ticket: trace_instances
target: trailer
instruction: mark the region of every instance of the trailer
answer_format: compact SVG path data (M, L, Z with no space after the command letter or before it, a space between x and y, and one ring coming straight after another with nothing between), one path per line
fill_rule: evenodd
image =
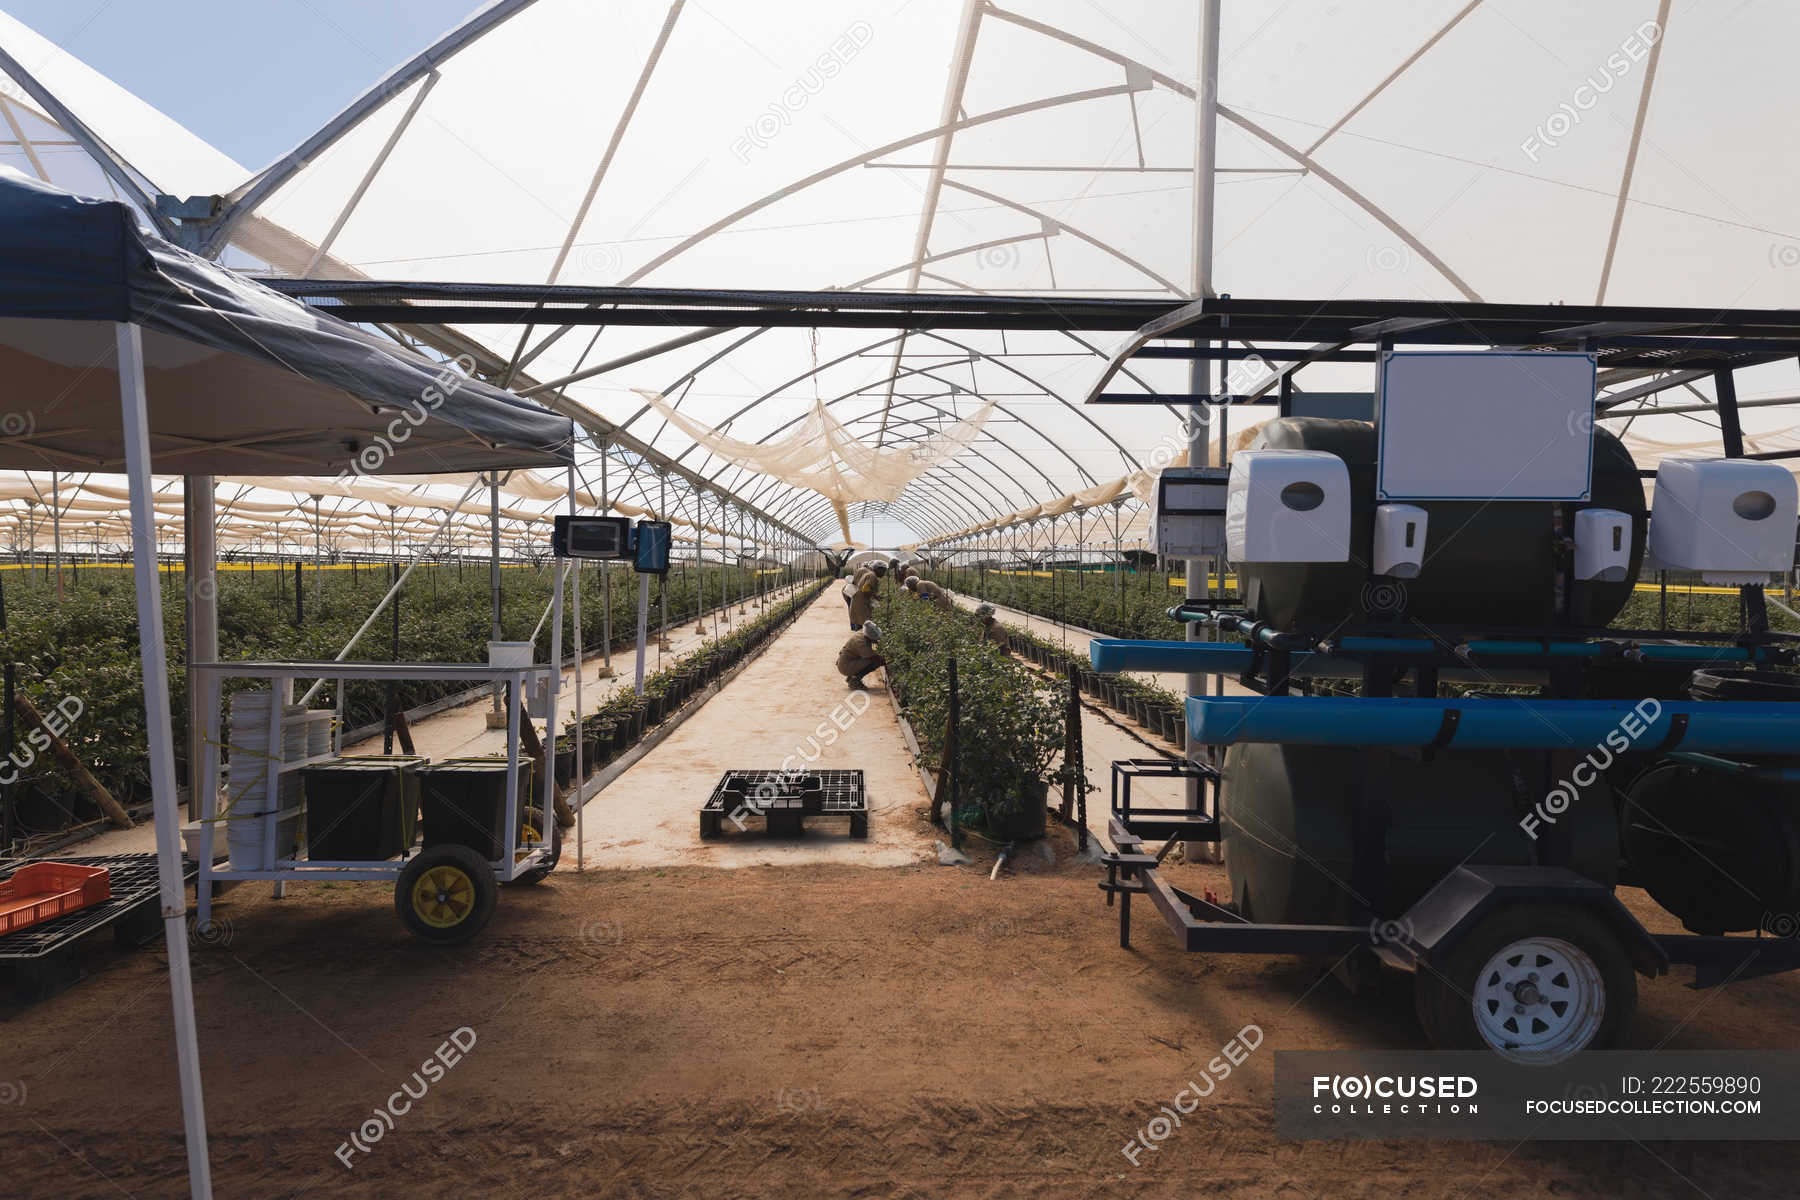
M1487 1049L1519 1063L1547 1064L1624 1039L1636 1004L1636 980L1690 965L1701 989L1800 966L1800 636L1771 628L1768 583L1793 571L1800 495L1781 453L1745 455L1732 369L1800 354L1792 331L1738 321L1625 325L1602 311L1469 306L1354 325L1279 371L1280 412L1225 464L1163 470L1150 523L1159 554L1189 559L1189 579L1236 570L1240 600L1230 607L1195 584L1168 615L1189 627L1189 641L1092 641L1093 670L1187 674L1185 759L1115 762L1103 889L1129 945L1132 898L1144 895L1189 952L1322 955L1353 988L1384 966L1411 974L1422 1029L1437 1047ZM1597 424L1596 370L1645 364L1714 374L1725 456L1639 468L1620 439ZM1144 331L1111 364L1151 348L1198 359L1232 357L1243 316L1266 338L1297 341L1311 317L1270 302L1202 302ZM1737 629L1631 629L1618 622L1640 575L1674 570L1738 594ZM1361 417L1306 416L1292 378L1302 363L1372 362L1376 379ZM1162 857L1177 843L1222 847L1230 899L1189 895L1163 878ZM1172 811L1133 804L1132 782L1157 775L1188 781L1187 803ZM1650 932L1615 894L1639 886L1688 932Z

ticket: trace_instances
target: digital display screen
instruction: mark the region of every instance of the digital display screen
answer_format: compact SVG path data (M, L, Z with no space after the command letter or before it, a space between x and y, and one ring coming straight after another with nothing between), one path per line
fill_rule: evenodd
M626 518L590 516L571 516L564 514L554 517L553 550L556 556L592 559L621 559L630 554L630 521Z
M570 550L573 555L593 554L616 555L622 552L621 531L618 526L609 523L595 523L579 522L572 525L570 531Z

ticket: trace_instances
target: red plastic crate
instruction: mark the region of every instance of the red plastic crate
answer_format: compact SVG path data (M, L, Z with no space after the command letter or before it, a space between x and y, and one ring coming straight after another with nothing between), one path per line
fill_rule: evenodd
M26 864L0 885L0 935L20 930L50 919L109 899L111 895L109 871L105 868L50 862Z

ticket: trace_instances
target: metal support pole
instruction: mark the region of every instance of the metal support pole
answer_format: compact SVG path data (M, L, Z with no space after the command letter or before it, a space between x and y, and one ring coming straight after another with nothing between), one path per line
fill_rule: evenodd
M212 476L184 476L187 661L187 715L189 782L188 818L197 820L201 814L199 795L203 780L210 777L201 765L219 752L204 735L202 715L218 702L219 681L209 673L192 671L191 663L218 661L218 641L214 480Z
M600 678L611 678L614 674L611 657L612 631L611 618L612 614L610 576L611 570L610 563L603 563L600 568L602 580L604 660ZM603 515L611 511L608 471L609 451L608 443L602 439L600 444L601 454L601 510Z
M667 575L663 574L658 581L658 589L660 605L660 624L658 642L658 661L660 669L663 651L671 648L668 637L668 614ZM668 520L667 496L668 472L664 469L659 471L659 486L658 517L662 520ZM671 532L671 552L673 540Z
M64 599L64 592L60 527L61 506L59 496L59 481L61 472L53 470L51 474L51 503L53 534L53 546L54 568L57 599L60 604Z
M1715 372L1714 379L1717 396L1722 445L1726 458L1741 458L1744 453L1743 435L1733 372L1732 368L1723 368Z
M635 683L635 690L638 695L643 695L646 661L647 635L647 627L649 604L649 573L639 574Z
M577 559L573 560L572 628L572 643L575 668L574 690L573 767L571 782L575 804L578 871L584 870L583 825L581 792L584 776L583 730L583 678L584 672L581 597L582 561ZM572 465L567 469L568 508L571 517L576 515L577 500L575 471Z
M489 481L491 556L490 566L491 640L496 641L503 640L502 623L502 600L500 566L500 552L499 474L490 474ZM492 694L491 714L487 721L488 728L500 728L502 711L502 684L496 680Z
M1193 292L1197 299L1214 295L1212 275L1216 166L1217 94L1219 72L1220 0L1201 0L1197 49L1193 242ZM1206 405L1189 406L1187 437L1189 466L1210 465ZM1186 560L1185 598L1203 595L1195 586L1209 566L1203 558ZM1204 396L1208 370L1205 360L1195 359L1190 368L1190 391ZM1186 807L1197 812L1205 801L1197 779L1189 779L1186 786ZM1190 697L1206 695L1206 676L1192 672L1187 676L1186 689ZM1196 623L1186 624L1186 640L1199 641L1205 636ZM1199 758L1202 749L1189 744L1185 753L1191 758Z
M191 1194L197 1200L210 1200L212 1194L186 920L186 888L182 862L160 582L158 578L145 377L141 330L133 324L116 325L117 358L132 527L133 561L162 914L173 1006L173 1021Z

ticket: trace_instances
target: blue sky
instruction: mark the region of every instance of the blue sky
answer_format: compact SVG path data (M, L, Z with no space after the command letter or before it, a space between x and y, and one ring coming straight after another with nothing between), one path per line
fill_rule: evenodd
M249 168L258 169L305 137L385 72L420 51L479 5L476 0L45 0L0 0L0 8L173 118Z

